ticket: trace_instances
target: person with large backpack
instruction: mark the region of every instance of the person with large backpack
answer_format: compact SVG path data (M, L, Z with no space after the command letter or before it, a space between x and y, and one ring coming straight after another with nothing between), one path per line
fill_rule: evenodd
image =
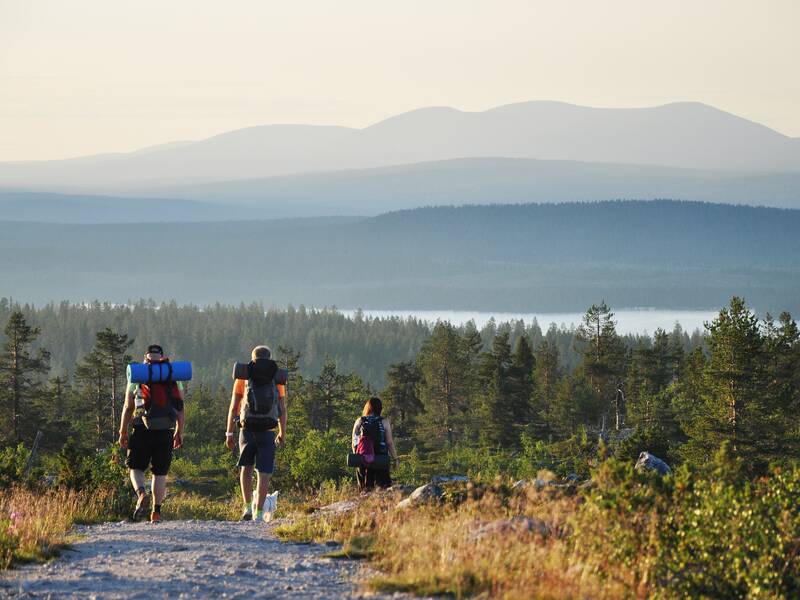
M398 458L393 439L391 425L388 418L381 416L382 408L382 401L376 397L372 397L364 405L362 415L355 421L352 434L352 451L360 456L364 466L357 467L357 478L359 489L364 490L371 489L376 486L383 487L388 487L392 485L390 473L389 457L396 462Z
M152 473L152 508L149 521L156 523L161 521L161 506L166 495L166 478L171 462L173 449L181 448L184 429L184 408L183 393L179 383L174 381L154 382L144 384L128 383L119 432L119 445L127 451L126 464L128 468L131 482L137 494L137 501L133 516L134 520L144 520L151 506L151 500L145 489L145 472L149 466ZM143 361L151 365L170 362L160 345L149 345ZM132 424L132 430L129 437L128 429Z
M277 507L277 492L268 495L270 478L274 471L276 444L283 446L286 434L287 418L285 391L287 372L271 359L271 350L265 346L258 346L252 350L251 363L234 365L234 384L227 421L226 446L233 451L235 444L235 430L238 426L240 485L244 508L241 521L261 520L270 521ZM253 477L254 467L257 472L256 494L253 499Z

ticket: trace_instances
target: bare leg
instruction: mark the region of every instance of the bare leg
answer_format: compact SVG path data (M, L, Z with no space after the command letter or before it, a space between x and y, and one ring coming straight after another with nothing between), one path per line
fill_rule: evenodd
M145 475L143 471L139 470L131 469L129 473L131 482L133 486L138 495L140 489L144 488L145 484Z
M269 485L271 474L258 472L257 477L257 489L258 509L262 511L269 491Z
M166 484L166 476L158 476L154 475L152 478L152 488L153 492L154 504L158 505L162 504L165 497L167 489Z
M240 483L242 496L244 503L246 506L250 504L252 500L252 483L254 466L245 466L240 468Z

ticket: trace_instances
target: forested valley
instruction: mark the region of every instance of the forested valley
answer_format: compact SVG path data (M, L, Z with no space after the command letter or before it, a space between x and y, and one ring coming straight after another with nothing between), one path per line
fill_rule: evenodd
M174 304L21 306L3 300L4 335L0 352L0 480L10 517L0 523L0 560L4 566L27 557L46 558L72 523L123 518L130 514L131 491L116 438L127 361L138 360L146 345L158 341L174 359L194 361L197 376L187 386L185 435L172 463L166 513L168 519L236 519L238 514L236 457L223 443L232 361L245 360L254 344L267 342L288 372L288 434L271 484L281 492L288 522L275 530L283 540L341 542L343 556L375 557L394 573L374 579L370 585L419 592L478 594L500 585L513 597L552 590L556 580L566 596L629 597L661 591L669 596L745 597L754 589L768 590L770 597L793 597L800 588L800 564L797 549L800 466L800 331L789 313L759 319L742 298L734 297L700 333L657 330L652 337L619 336L612 309L603 302L590 306L575 330L491 323L483 329L396 319L349 319L334 311L266 310L260 306L181 307ZM346 462L352 426L367 397L379 394L394 430L400 461L393 467L394 492L358 495ZM63 505L67 524L47 524ZM333 502L347 511L312 513ZM406 519L400 507L414 501L414 518ZM447 546L458 563L443 559L439 548ZM654 456L670 465L647 470ZM436 483L438 476L459 476L454 483ZM736 562L716 560L723 551Z
M633 455L643 448L676 462L707 454L728 438L755 468L792 451L799 431L791 417L799 406L800 348L796 324L788 313L761 321L736 297L703 332L656 331L653 336L619 336L612 311L604 302L590 307L578 329L552 327L543 332L536 323L490 323L480 331L470 324L458 328L444 321L433 325L413 319L348 318L332 310L266 310L260 305L199 307L141 302L132 306L59 304L37 308L0 301L0 313L5 324L2 369L3 440L7 444L31 444L38 430L42 432L41 448L57 450L70 438L83 447L101 449L114 442L125 385L125 365L139 357L148 343L161 343L173 359L194 362L195 378L188 385L187 456L219 438L230 393L232 362L247 359L251 348L262 342L273 347L277 360L290 370L289 399L290 433L295 442L321 434L344 451L350 426L370 395L383 397L405 454L413 451L422 463L468 449L489 449L507 457L536 450L563 473L587 474L599 435L624 438L617 451ZM317 475L313 483L343 475L338 454L332 455L329 471ZM478 468L486 455L475 455L475 463L450 468Z

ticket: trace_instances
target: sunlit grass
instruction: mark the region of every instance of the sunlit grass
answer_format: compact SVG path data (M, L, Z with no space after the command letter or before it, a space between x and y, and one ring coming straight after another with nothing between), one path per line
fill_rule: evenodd
M57 554L67 543L69 530L75 523L92 523L106 520L118 510L117 501L112 491L101 490L90 493L67 490L52 490L34 491L21 487L14 487L0 492L0 567L5 568L16 562L37 561L45 560Z
M369 558L380 573L364 583L374 591L389 592L401 591L424 595L444 594L459 598L480 595L502 598L618 598L627 596L625 589L599 576L579 560L569 536L569 520L577 511L580 500L566 493L547 490L512 493L503 485L480 490L457 485L447 496L453 500L402 510L394 508L401 496L388 493L373 493L350 512L302 515L276 529L279 538L299 542L338 541L343 546L327 555L334 558ZM514 517L529 517L526 526L517 528L499 526Z
M165 501L162 508L162 514L165 519L174 520L206 520L227 521L236 520L240 517L241 505L237 498L221 499L210 498L196 493L180 492L174 495L170 495Z

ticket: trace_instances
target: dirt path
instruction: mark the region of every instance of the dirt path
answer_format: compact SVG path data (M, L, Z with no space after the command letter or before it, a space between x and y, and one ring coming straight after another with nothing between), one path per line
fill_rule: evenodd
M58 559L44 565L28 565L0 574L0 598L152 598L169 597L192 598L298 598L317 599L365 597L370 595L358 590L354 582L362 566L352 561L327 559L320 556L331 549L323 546L285 543L278 541L265 524L204 521L173 521L155 525L147 523L112 523L79 528L75 544Z

